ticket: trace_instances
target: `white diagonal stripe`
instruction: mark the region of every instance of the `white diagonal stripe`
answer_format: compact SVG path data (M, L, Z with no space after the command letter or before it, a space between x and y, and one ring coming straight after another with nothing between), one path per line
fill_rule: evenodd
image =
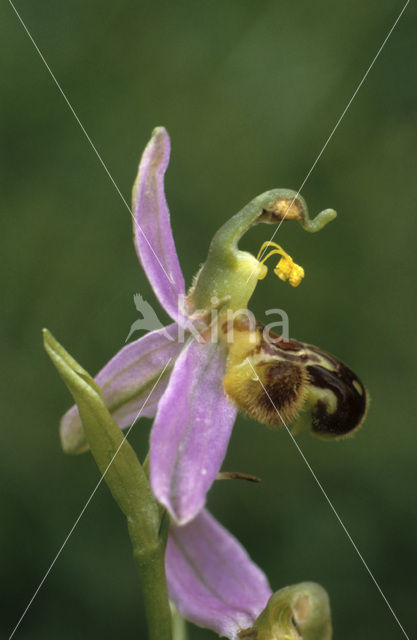
M102 482L119 451L128 437L132 429L153 392L167 368L172 359L171 357L165 365L159 376L141 407L133 422L127 431L124 437L99 480L67 535L58 551L35 591L10 635L8 640L12 639L21 623L46 580L78 524L91 501Z
M410 0L407 0L402 9L381 45L351 97L324 144L300 186L296 194L292 200L283 217L275 229L269 241L271 243L279 230L279 229L307 181L322 155L347 112L379 56L408 5ZM267 249L266 247L258 259L261 260ZM247 281L252 277L256 269L254 268Z
M173 278L167 273L158 256L151 245L143 230L135 218L133 212L123 195L105 163L78 116L43 55L13 3L12 0L8 0L11 6L41 59L62 96L93 150L98 159L130 214L134 223L144 238L149 247L161 268L170 283L174 284Z
M389 602L354 541L322 485L293 435L284 421L280 413L262 382L256 372L251 362L247 359L246 359L253 371L253 372L270 402L280 419L291 439L298 451L326 500L357 554L372 580L390 611L405 637L408 640L410 639Z

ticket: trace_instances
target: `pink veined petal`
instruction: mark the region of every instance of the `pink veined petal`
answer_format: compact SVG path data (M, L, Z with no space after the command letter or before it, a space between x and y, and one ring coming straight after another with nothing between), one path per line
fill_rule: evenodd
M176 526L171 524L166 554L166 571L170 598L185 618L200 626L210 628L222 636L235 640L239 630L253 626L254 621L265 607L272 593L266 577L259 567L253 563L242 545L204 508L195 519L185 526Z
M185 294L185 286L183 276L178 259L172 234L169 211L164 192L164 175L169 162L170 150L170 139L164 127L157 127L154 131L151 139L145 149L140 162L138 175L133 190L133 202L132 206L134 225L134 241L137 254L155 293L161 305L174 320L182 321L182 314L178 311L179 296Z
M222 386L226 356L222 345L210 343L202 344L193 339L180 355L171 374L167 389L160 401L151 434L150 451L150 476L152 488L157 498L167 509L176 522L184 524L194 518L205 502L205 497L219 470L226 452L236 414L236 410L226 398Z
M98 374L95 379L102 391L104 400L112 415L121 428L130 425L136 417L141 408L140 417L154 417L157 405L167 386L169 374L173 367L174 362L184 345L176 342L178 326L174 323L162 329L151 332L123 347L104 367ZM62 446L64 450L70 453L76 453L86 450L88 447L77 407L74 405L62 418L60 428ZM151 390L167 363L169 363L155 389Z

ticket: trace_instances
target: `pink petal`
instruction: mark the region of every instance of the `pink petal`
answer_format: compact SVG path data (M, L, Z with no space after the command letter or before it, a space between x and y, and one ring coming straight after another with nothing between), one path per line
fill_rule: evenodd
M250 627L264 608L272 593L265 576L258 566L253 563L240 543L205 510L202 510L196 518L184 527L171 525L166 554L166 570L170 597L182 615L187 619L200 626L210 628L222 636L235 640L240 629Z
M104 400L113 417L122 429L131 424L142 407L140 417L154 417L157 405L167 386L169 375L174 363L174 359L178 356L184 345L175 341L177 334L177 327L175 323L162 329L147 334L122 348L105 366L98 374L95 379L102 391ZM61 439L64 450L70 453L77 453L87 448L84 432L77 408L75 404L63 417L61 421ZM169 361L169 365L152 393L152 388L161 372Z
M202 344L193 339L179 357L172 372L167 389L160 401L151 435L150 454L150 474L152 488L157 498L168 510L173 518L179 523L184 524L194 518L205 503L205 497L219 470L226 452L237 410L227 400L222 387L226 356L223 347L218 344Z
M169 136L163 127L157 127L143 154L140 162L138 175L133 190L134 242L138 257L161 305L174 320L179 320L182 315L178 310L178 297L185 294L185 285L174 243L170 222L170 216L164 192L164 175L169 162L170 148Z

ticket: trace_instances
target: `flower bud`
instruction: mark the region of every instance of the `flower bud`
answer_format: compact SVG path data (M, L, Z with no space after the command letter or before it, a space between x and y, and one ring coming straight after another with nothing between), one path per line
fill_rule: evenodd
M318 583L307 582L283 588L272 595L263 611L257 619L252 627L243 630L238 633L239 640L331 640L332 634L331 616L329 600L327 593Z

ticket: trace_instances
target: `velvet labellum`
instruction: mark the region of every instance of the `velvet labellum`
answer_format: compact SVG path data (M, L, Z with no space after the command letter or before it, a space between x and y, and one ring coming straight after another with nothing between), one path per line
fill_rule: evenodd
M262 323L256 323L256 327L251 327L248 318L240 317L233 322L233 338L229 343L229 354L226 374L223 380L224 388L228 396L237 407L256 420L274 427L288 426L292 424L295 431L308 424L314 436L332 439L351 434L361 426L366 414L368 399L366 389L352 370L334 356L314 346L294 340L285 340L269 331Z

